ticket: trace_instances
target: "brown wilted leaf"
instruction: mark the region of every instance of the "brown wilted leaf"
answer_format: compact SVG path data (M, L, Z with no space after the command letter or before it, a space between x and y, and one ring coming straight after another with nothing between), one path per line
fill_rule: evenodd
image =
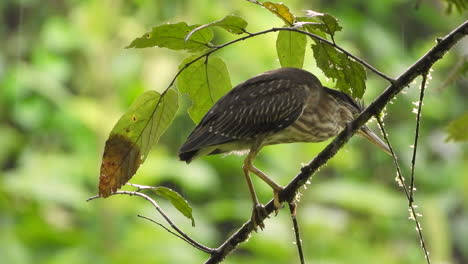
M104 151L99 182L99 195L106 197L119 188L129 180L135 174L139 167L145 160L152 146L157 143L160 137L169 126L174 118L178 108L178 96L176 92L170 89L161 95L155 91L148 91L141 95L135 100L127 111L114 126L106 143Z
M99 195L103 197L107 197L113 192L114 192L129 180L136 172L141 163L140 156L140 149L128 139L121 135L111 135L109 139L106 142L101 167L99 183Z

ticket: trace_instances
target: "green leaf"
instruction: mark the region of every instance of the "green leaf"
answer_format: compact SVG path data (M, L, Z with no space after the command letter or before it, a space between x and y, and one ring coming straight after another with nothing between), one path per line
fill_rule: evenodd
M283 20L287 25L291 26L295 23L295 18L293 14L292 14L287 6L281 3L278 4L270 2L264 2L263 5L265 8Z
M311 10L306 10L306 17L310 18L316 21L321 22L321 24L319 25L313 26L317 29L325 33L329 34L332 38L333 39L335 32L340 31L341 31L342 27L339 24L338 20L329 14L316 12Z
M297 22L294 23L294 27L297 28L301 28L306 31L312 33L321 37L327 39L327 35L325 27L323 23L317 22L313 19L305 17L297 17L296 20Z
M306 35L297 32L285 31L280 31L277 38L276 45L277 54L282 67L289 67L302 68L304 60L306 44L307 44L307 39Z
M468 112L465 112L462 116L456 119L451 122L450 123L447 128L448 135L446 139L446 141L467 141L468 139Z
M192 226L195 226L195 221L192 214L192 209L186 200L177 192L169 188L160 186L152 189L156 194L162 197L171 202L172 205L181 213L192 221Z
M139 167L145 160L152 146L157 143L160 137L169 126L173 120L178 109L178 94L173 90L169 90L162 96L155 91L147 91L136 99L125 114L122 116L112 130L108 139L106 142L101 167L101 171L99 183L99 194L105 198L124 184L135 174Z
M185 38L192 30L198 27L198 25L188 25L184 22L173 24L166 24L153 27L152 31L144 34L143 36L132 41L132 43L125 48L140 48L155 47L153 46L168 48L174 50L186 50L193 52L201 51L208 48L208 44L213 38L213 32L208 28L199 30L192 35L190 39L186 41Z
M201 30L210 27L217 26L222 28L234 34L240 34L245 33L245 29L248 24L244 19L238 16L232 15L228 15L222 19L211 23L200 26L192 30L185 38L186 42L187 41L192 37L192 35Z
M336 83L335 88L347 93L356 98L362 98L366 88L365 84L366 76L366 72L363 66L336 49L329 45L318 41L312 45L312 47L317 66L320 68L327 77L333 79Z
M189 66L178 76L177 85L180 92L188 94L193 103L188 112L192 120L197 124L214 103L222 96L231 89L231 83L228 70L223 60L217 57L210 56L206 59L200 59ZM194 60L198 56L193 56L186 59L180 64L179 69L181 69L188 63Z

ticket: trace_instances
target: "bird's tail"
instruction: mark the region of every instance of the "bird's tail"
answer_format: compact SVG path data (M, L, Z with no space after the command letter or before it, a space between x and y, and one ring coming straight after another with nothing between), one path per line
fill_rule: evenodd
M199 150L193 150L191 151L183 152L179 153L179 158L181 161L185 161L186 163L190 163L192 160L196 155Z

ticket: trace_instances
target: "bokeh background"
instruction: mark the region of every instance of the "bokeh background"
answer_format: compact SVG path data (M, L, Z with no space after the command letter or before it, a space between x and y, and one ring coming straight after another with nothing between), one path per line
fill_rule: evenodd
M148 203L136 197L119 196L87 202L88 197L96 194L100 163L105 140L116 121L138 95L149 89L162 91L169 83L186 53L155 48L139 50L123 48L158 23L186 21L190 24L202 24L217 20L228 14L238 14L249 22L248 30L254 32L274 26L282 26L282 22L267 11L245 1L185 0L1 0L0 5L0 262L5 264L42 263L46 264L111 263L201 263L209 256L196 250L154 224L136 217L138 213L164 222ZM425 263L413 221L408 219L407 203L402 192L394 180L396 175L391 158L361 138L353 138L344 149L314 176L302 195L298 210L306 258L315 264L356 263ZM433 263L468 264L468 153L466 143L446 142L446 125L465 111L468 95L466 75L448 80L453 69L468 52L466 38L434 66L425 99L418 156L416 202ZM183 230L207 246L216 247L250 217L251 205L241 169L242 156L207 157L187 165L177 160L176 152L194 125L184 111L191 103L182 97L180 111L172 126L161 139L131 182L140 184L168 186L182 193L192 206L197 225L193 229L189 221L162 199L156 199ZM465 20L467 14L454 11L447 15L444 1L364 0L332 1L284 1L296 15L307 9L330 13L339 18L344 29L335 36L338 43L389 75L396 77L434 45L436 37L443 36ZM232 255L224 263L299 263L287 209L266 221L266 230L255 234ZM218 54L226 60L233 85L260 72L279 67L275 49L275 35L271 34L239 43L223 50ZM415 122L414 103L418 97L418 83L414 83L387 106L386 125L404 171L408 175ZM325 146L327 142L319 144L292 144L267 147L259 155L256 165L284 185ZM369 102L388 85L369 72L365 101ZM324 83L332 85L316 67L312 55L307 51L305 68L319 76ZM265 203L273 196L268 186L255 179L256 188L261 200ZM233 36L217 30L215 42L221 43L231 40Z

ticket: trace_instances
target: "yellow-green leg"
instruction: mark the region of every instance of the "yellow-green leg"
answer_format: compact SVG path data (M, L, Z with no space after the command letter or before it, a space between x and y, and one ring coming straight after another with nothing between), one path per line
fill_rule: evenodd
M251 218L255 228L259 225L262 230L264 228L263 219L267 217L267 213L263 205L258 201L253 184L249 175L249 172L252 172L269 185L273 189L274 197L274 204L276 210L280 208L281 204L279 198L279 192L284 189L265 174L254 166L252 162L259 150L259 148L252 148L244 161L243 168L244 174L248 185L252 200L253 204L253 210Z

